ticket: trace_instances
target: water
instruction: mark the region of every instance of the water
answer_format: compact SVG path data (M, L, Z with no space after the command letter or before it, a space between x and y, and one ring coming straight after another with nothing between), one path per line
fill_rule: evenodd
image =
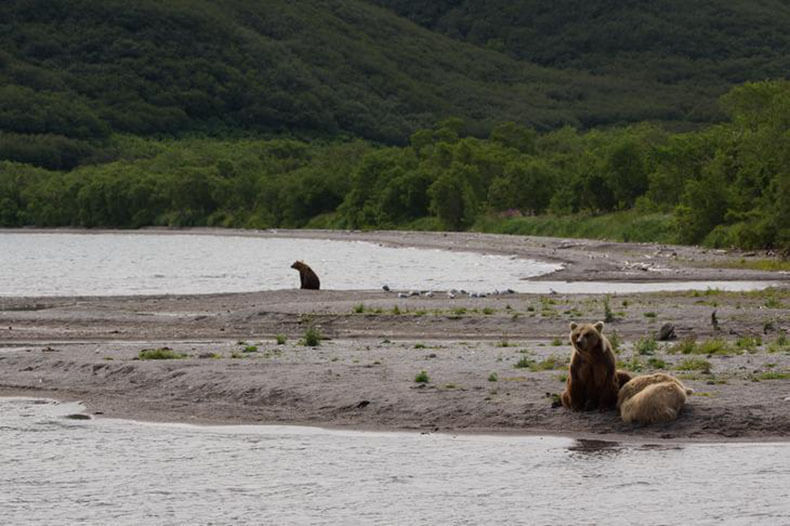
M448 290L454 288L477 292L512 289L519 292L548 293L553 290L562 293L618 293L717 288L724 290L744 290L759 289L778 284L774 282L673 282L649 283L562 282L558 281L534 282L525 279L558 270L559 265L514 257L416 248L390 248L367 242L174 234L160 235L149 233L0 233L0 296L138 295L149 294L185 294L273 290L299 287L298 273L289 267L294 260L303 259L317 272L325 289L346 290L374 290L387 284L394 290Z
M349 432L286 426L231 426L209 427L137 423L112 419L71 420L64 417L81 410L78 405L17 398L0 398L0 507L3 524L570 524L679 524L790 524L790 443L736 444L628 445L550 437Z
M348 290L380 289L385 283L396 290L422 289L443 290L456 288L476 291L513 288L523 279L557 270L558 265L510 257L426 249L386 247L367 242L198 235L169 235L118 233L99 234L35 233L0 233L0 296L126 295L171 293L184 294L286 289L300 286L298 273L289 266L297 259L304 260L317 272L325 289Z

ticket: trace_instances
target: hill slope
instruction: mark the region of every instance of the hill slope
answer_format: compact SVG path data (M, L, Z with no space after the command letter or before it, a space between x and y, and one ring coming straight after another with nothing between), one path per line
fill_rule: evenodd
M550 3L537 0L493 0L485 2L466 0L449 0L427 3L414 0L372 0L426 27L460 40L502 51L512 56L550 67L578 69L603 75L616 75L662 84L681 84L702 86L716 95L723 93L732 83L788 76L790 65L790 4L783 0L662 0L647 2L603 0L558 0Z
M650 119L674 121L707 120L715 115L713 99L700 99L694 92L636 81L545 68L436 34L369 2L350 0L329 3L320 1L183 0L177 1L8 0L0 5L0 142L0 157L66 170L87 160L103 159L102 142L112 133L152 134L282 132L326 135L349 134L387 143L403 143L413 130L449 116L464 116L472 133L485 133L494 122L511 120L543 130L565 124L583 126Z

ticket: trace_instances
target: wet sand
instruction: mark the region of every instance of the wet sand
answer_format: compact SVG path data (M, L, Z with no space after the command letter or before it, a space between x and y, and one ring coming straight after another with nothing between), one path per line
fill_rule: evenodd
M664 370L679 376L696 391L676 422L639 428L622 423L615 411L574 413L557 406L553 397L562 391L570 350L567 337L569 321L593 321L604 318L604 296L591 294L509 294L477 298L445 296L399 298L396 291L287 290L195 296L0 298L0 395L31 395L83 401L91 413L132 419L205 423L264 423L346 426L362 429L409 429L425 431L542 433L605 438L786 440L790 435L790 347L776 341L790 330L790 275L719 267L756 256L695 248L533 237L438 233L289 231L267 232L190 230L185 232L365 240L396 246L417 246L506 254L564 263L564 269L542 280L644 281L773 280L786 284L766 292L676 292L610 295L608 300L615 319L604 328L607 334L617 333L621 366L641 372ZM709 355L672 353L668 347L691 336L701 343L714 338L726 341L737 352ZM633 349L640 339L656 333L663 323L673 323L679 340L663 343L651 354L640 354ZM140 350L166 347L187 357L170 360L139 360ZM324 337L317 347L304 346L300 340L311 326ZM693 358L708 361L710 371L678 369ZM746 337L761 339L747 349L734 347ZM415 382L415 376L424 369L430 380L426 385ZM284 334L286 342L278 345L275 336ZM715 310L718 329L710 321Z

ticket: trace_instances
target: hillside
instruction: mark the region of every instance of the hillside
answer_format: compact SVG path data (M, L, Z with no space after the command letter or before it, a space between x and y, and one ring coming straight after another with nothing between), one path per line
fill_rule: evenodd
M320 1L183 0L175 2L106 0L8 0L0 5L0 157L60 169L107 159L106 140L114 132L147 135L286 133L310 136L350 135L392 144L404 144L412 131L453 115L465 118L468 133L487 134L493 123L509 120L544 130L567 124L581 127L646 120L683 122L715 119L714 100L688 90L620 78L547 68L436 34L369 2L350 0L329 3Z
M609 76L613 75L658 84L697 86L714 95L722 94L731 84L754 80L787 77L790 65L790 4L782 0L661 0L648 2L601 0L560 0L548 3L537 0L493 0L485 2L466 0L448 0L428 3L411 0L372 0L428 28L462 41L497 50L514 57L553 68L569 68Z

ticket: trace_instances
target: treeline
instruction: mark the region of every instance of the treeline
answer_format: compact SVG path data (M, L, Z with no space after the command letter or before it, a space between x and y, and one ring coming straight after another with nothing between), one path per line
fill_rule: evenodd
M627 220L643 222L645 217L663 218L661 240L729 247L790 249L790 81L748 83L730 91L721 101L730 121L697 132L673 133L651 124L583 131L568 127L544 133L513 123L498 124L487 138L465 136L462 119L448 119L412 134L408 146L384 147L363 141L327 142L286 139L256 140L187 139L162 141L111 135L107 147L118 160L61 172L10 162L0 163L0 226L138 227L147 225L255 227L425 228L434 229L507 229L530 217L587 217L632 211Z

